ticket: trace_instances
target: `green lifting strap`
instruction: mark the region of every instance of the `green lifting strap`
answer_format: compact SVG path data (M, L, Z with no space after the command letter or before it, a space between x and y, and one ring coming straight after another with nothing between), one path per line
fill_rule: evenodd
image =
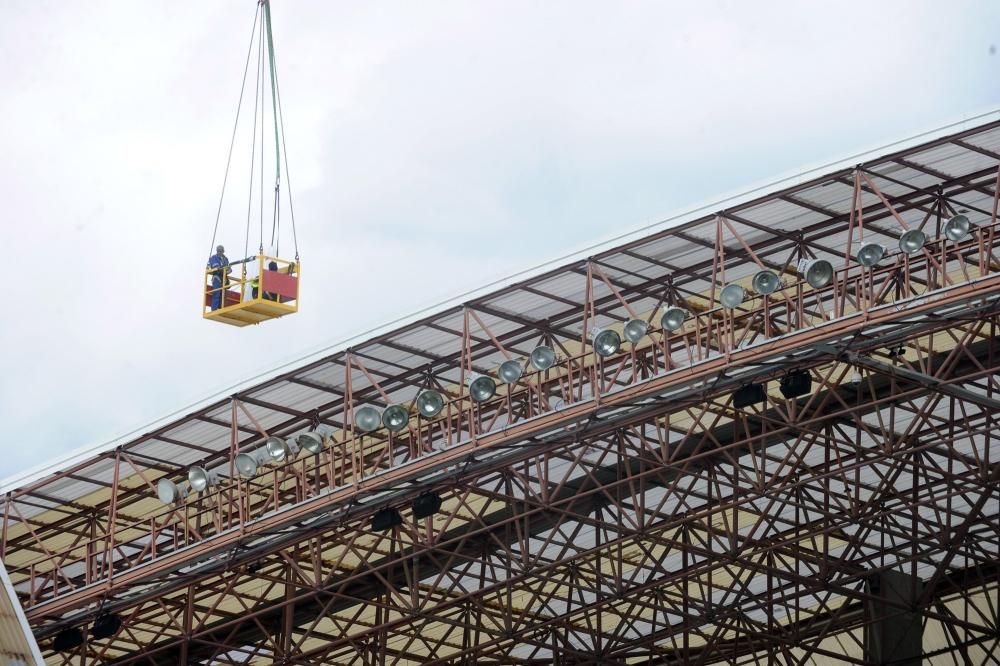
M274 120L275 154L276 160L276 189L280 180L280 152L279 129L276 83L276 70L272 37L270 9L269 6L269 0L262 0L266 30L271 88L272 100L272 113Z

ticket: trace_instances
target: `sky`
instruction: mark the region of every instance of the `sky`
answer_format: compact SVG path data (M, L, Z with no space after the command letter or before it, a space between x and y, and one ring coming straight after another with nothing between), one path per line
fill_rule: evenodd
M240 330L200 318L202 271L208 256L255 8L253 0L197 2L7 0L0 35L0 190L8 276L0 333L0 432L4 441L0 478L14 475L83 447L99 445L260 373L471 289L725 194L1000 107L1000 2L965 2L691 2L371 2L276 0L271 14L302 267L301 311L293 316ZM235 259L244 244L249 151L242 142L239 133L218 236Z

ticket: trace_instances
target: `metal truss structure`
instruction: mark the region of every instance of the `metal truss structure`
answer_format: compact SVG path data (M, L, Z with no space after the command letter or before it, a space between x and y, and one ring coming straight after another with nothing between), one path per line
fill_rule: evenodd
M917 645L927 663L1000 664L1000 517L1000 383L1000 267L997 214L1000 173L1000 119L867 157L858 165L813 173L609 247L317 359L109 448L74 460L7 490L3 507L2 555L33 629L51 664L720 664L887 663L898 646ZM427 388L447 397L442 413L428 419L415 412L401 430L359 431L353 418L361 406L410 405ZM485 401L473 401L466 386L473 372L493 376L502 361L524 359L541 343L559 356L549 369L529 371ZM245 479L237 473L236 455L258 450L268 437L292 438L308 430L323 433L323 450L288 455ZM596 355L590 334L634 320L649 322L646 333L608 356ZM180 484L194 464L213 476L207 488L166 506L156 498L160 478ZM122 630L103 640L87 635L95 616L111 613L122 619ZM820 287L806 282L801 261L830 261L833 277ZM767 296L751 294L751 278L765 268L780 276L781 287ZM51 639L73 626L85 630L82 645L57 652ZM688 318L676 331L660 328L660 315L666 306L683 308ZM857 251L872 242L890 248L880 262L863 267ZM721 289L736 283L751 295L731 309L720 304ZM949 239L943 225L959 213L973 222L969 233ZM430 493L442 502L433 515L414 518L412 504ZM908 230L922 230L927 243L907 253L895 248ZM786 398L781 379L795 374L808 388ZM748 386L764 386L763 397L733 399Z

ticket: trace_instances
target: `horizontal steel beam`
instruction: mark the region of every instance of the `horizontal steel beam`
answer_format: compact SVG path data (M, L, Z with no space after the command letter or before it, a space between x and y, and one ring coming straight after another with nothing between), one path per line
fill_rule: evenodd
M986 409L1000 413L1000 401L964 388L946 383L937 378L901 365L890 365L866 355L851 352L838 355L854 365L868 369L890 377L900 378L934 390L938 392L982 407Z

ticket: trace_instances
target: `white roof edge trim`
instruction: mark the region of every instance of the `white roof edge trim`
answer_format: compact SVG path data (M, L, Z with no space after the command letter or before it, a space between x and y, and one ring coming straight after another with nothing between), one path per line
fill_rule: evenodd
M903 150L1000 119L1000 108L979 111L943 125L830 162L815 162L795 171L787 171L775 178L760 181L748 189L727 193L720 198L700 203L671 214L657 222L647 224L582 245L573 250L542 263L491 281L480 287L460 293L446 300L425 306L411 313L315 350L305 352L177 409L157 420L134 428L123 434L99 444L86 446L74 450L53 462L37 465L21 473L0 480L0 493L6 493L92 457L109 451L148 432L158 429L183 416L275 376L345 350L369 339L386 333L495 290L536 276L558 267L642 237L680 225L714 211L744 203L806 181L826 173L850 167L893 151Z

